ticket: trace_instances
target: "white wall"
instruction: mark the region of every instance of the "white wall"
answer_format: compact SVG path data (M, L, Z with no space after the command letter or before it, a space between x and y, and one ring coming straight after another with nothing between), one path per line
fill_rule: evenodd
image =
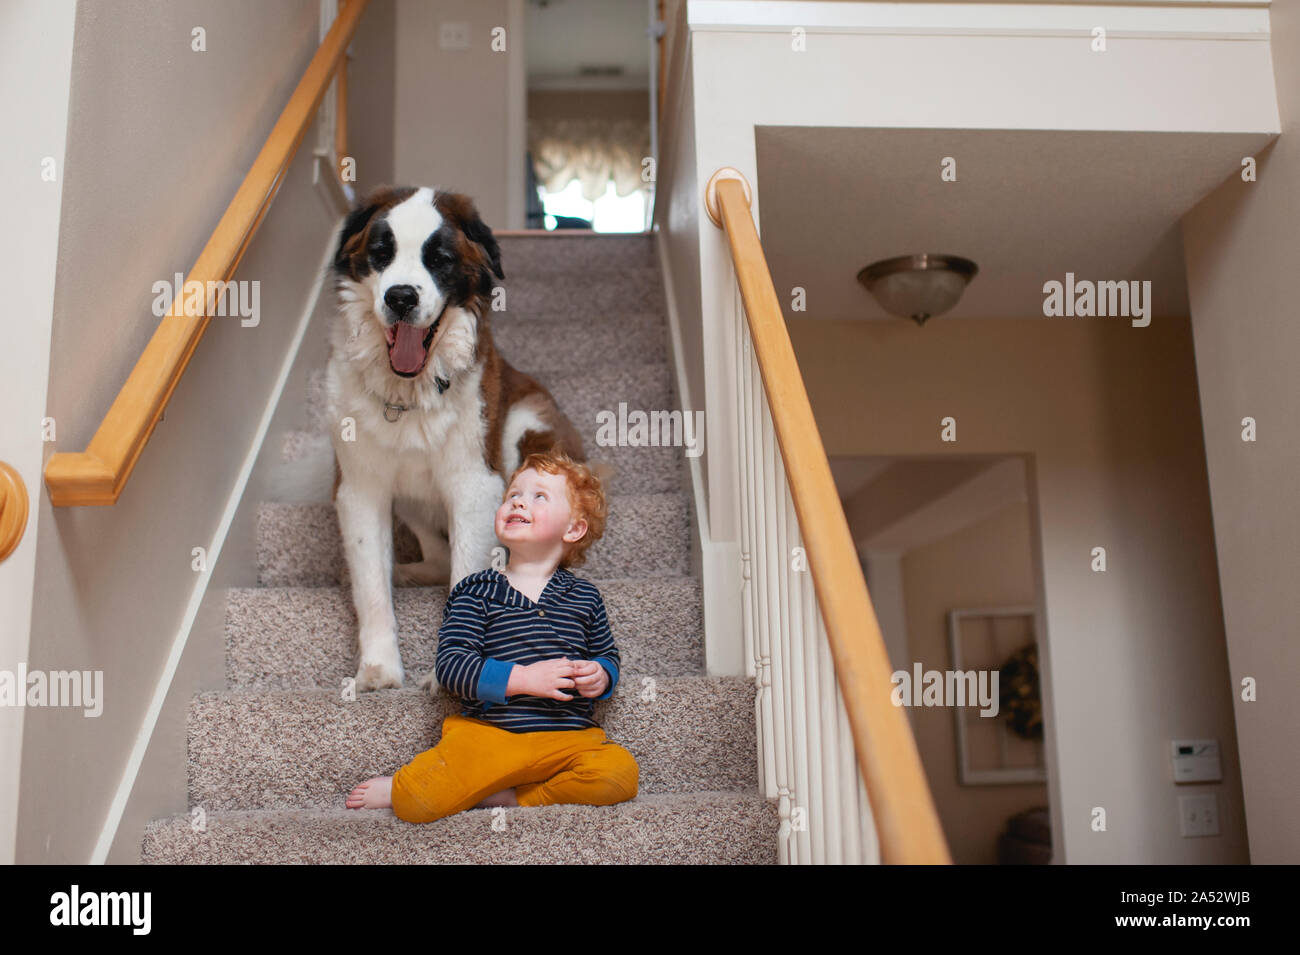
M123 772L150 729L166 664L208 579L191 568L193 546L211 548L301 317L337 216L311 181L310 148L298 155L236 278L261 281L260 324L244 328L237 319L214 318L118 503L111 507L53 509L39 492L35 607L29 661L31 667L104 671L104 715L88 720L77 709L29 709L25 716L16 859L23 862L86 862L131 788ZM58 421L58 442L46 451L83 449L159 321L151 312L152 284L188 270L251 164L319 43L317 0L264 4L253 0L219 5L188 0L160 6L149 2L82 3L77 6L46 412ZM192 27L207 30L207 53L190 52ZM173 767L172 786L184 788L184 761ZM182 679L212 679L214 674L191 670ZM181 700L195 687L172 687Z
M7 216L13 227L0 231L0 261L8 300L0 321L7 346L0 350L0 381L5 382L5 414L0 417L0 459L19 471L29 496L28 528L17 549L0 566L0 670L13 673L28 659L43 463L40 421L45 415L51 329L54 308L58 233L64 179L67 117L74 32L73 0L21 0L0 6L0 125L13 136L0 153L0 172L8 185ZM14 862L25 708L0 707L0 776L7 781L0 794L0 863ZM54 159L54 181L42 179L44 158Z
M1046 622L1039 640L1048 720L1046 741L1058 862L1213 864L1248 862L1227 663L1189 322L1185 319L1155 320L1145 329L1107 325L1105 321L1030 319L945 321L941 315L919 331L909 322L861 322L808 318L790 323L791 335L826 449L830 455L1031 454L1029 537L1041 534L1039 619ZM1220 739L1225 782L1196 789L1218 794L1222 836L1185 840L1178 834L1177 797L1187 789L1173 784L1169 741L1184 737ZM948 414L956 418L957 442L941 442L939 421ZM1091 549L1101 545L1109 552L1106 573L1091 571ZM1108 831L1091 830L1092 808L1107 809ZM908 631L914 638L920 623L908 605Z
M396 71L396 0L370 0L351 44L348 77L349 96L348 149L357 162L356 194L364 197L378 185L394 183Z
M1266 32L1257 40L1220 38L1210 12L1179 8L1151 12L1151 16L1192 33L1188 38L1153 30L1111 44L1107 53L1082 67L1077 55L1088 34L1064 36L1063 29L1092 23L1090 10L1032 4L962 4L965 16L979 24L980 35L961 35L935 4L861 4L705 3L689 0L696 137L696 176L700 189L717 168L730 165L744 173L755 193L752 209L762 233L762 190L755 159L755 125L1187 131L1268 131L1276 129L1277 111ZM734 388L728 315L709 312L703 325L685 328L686 351L703 357L690 368L692 390L707 397L709 409L724 409ZM698 217L702 301L711 305L731 300L733 283L721 231L704 215ZM729 494L734 462L731 422L710 412L707 425L713 438L700 458L708 472L708 495ZM736 537L737 510L711 508L714 534L729 539ZM808 36L805 52L791 50L790 26L780 26L784 10L797 15ZM754 29L718 25L726 16L742 22L762 16L767 23ZM1107 6L1106 20L1116 29L1134 12ZM813 14L836 25L818 27ZM1244 11L1249 26L1260 11Z
M1300 764L1295 757L1300 721L1294 690L1300 682L1300 591L1295 580L1300 563L1300 501L1295 493L1297 464L1300 460L1300 391L1295 374L1300 353L1296 299L1291 282L1300 248L1300 8L1293 2L1272 5L1272 46L1283 135L1258 156L1257 182L1249 183L1234 175L1183 219L1183 231L1203 421L1228 640L1228 674L1241 753L1242 780L1250 827L1251 862L1261 865L1300 862L1300 822L1293 811L1300 782ZM1258 433L1254 444L1242 441L1242 418L1256 418ZM1241 700L1241 683L1248 677L1258 682L1256 702Z

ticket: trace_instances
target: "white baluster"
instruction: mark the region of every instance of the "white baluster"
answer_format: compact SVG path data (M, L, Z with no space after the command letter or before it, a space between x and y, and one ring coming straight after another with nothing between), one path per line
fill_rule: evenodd
M777 572L772 582L776 606L774 641L776 708L780 720L782 745L778 753L778 782L792 813L798 796L794 787L793 758L796 745L793 729L793 696L791 683L789 592L791 574L790 565L790 545L786 505L788 481L783 458L773 428L771 498L773 503L772 516ZM792 822L786 830L786 850L788 861L798 863L797 839Z
M778 536L776 439L772 424L771 410L764 390L759 390L760 428L762 453L760 494L762 534L762 551L764 555L763 579L765 583L764 652L769 674L768 709L772 731L773 773L780 822L779 837L779 858L782 863L788 862L786 851L788 844L790 800L784 762L784 754L787 742L784 708L785 689L780 654L780 629L781 611L778 586L773 583L781 572L783 564Z
M768 797L777 797L778 791L775 769L775 730L772 711L771 652L768 598L770 575L767 545L763 451L765 408L761 377L755 356L751 353L750 377L751 381L751 405L754 411L751 421L752 474L753 478L752 514L754 519L753 573L758 585L755 589L755 633L759 656L758 673L761 678L758 693L762 747L764 790Z
M844 850L843 864L857 864L861 863L860 815L857 784L858 772L854 743L843 695L837 688L836 694L840 745L841 833L840 840Z
M802 584L803 604L803 665L806 700L804 715L807 732L807 748L809 779L808 799L810 826L811 861L815 864L822 864L826 858L827 800L825 794L821 724L819 716L819 701L824 689L820 684L818 645L821 638L818 623L821 614L816 601L815 586L809 573Z
M803 827L795 832L799 863L811 863L811 845L808 826L809 808L808 717L804 669L804 648L807 638L803 625L804 584L811 574L808 569L795 570L791 568L788 574L788 626L786 632L787 655L792 718L791 783L796 806L799 810ZM791 551L801 549L800 565L806 568L807 562L787 475L783 483L788 563L794 560Z
M818 647L821 690L818 709L822 738L822 761L825 803L825 809L826 864L841 864L843 860L841 837L842 827L840 811L841 801L839 760L838 756L840 744L836 711L838 689L823 620L818 614Z
M879 863L879 843L867 792L857 761L843 696L837 683L811 570L795 572L791 567L793 548L804 544L742 303L737 295L737 451L740 504L741 612L747 673L754 678L759 787L765 796L778 798L778 860L786 864ZM792 813L797 808L805 825L797 832L792 825Z
M843 695L837 681L834 694L837 741L838 780L837 793L837 804L839 809L838 840L842 853L841 864L857 864L860 860L860 840L857 828L859 817L856 783L858 772L854 743Z
M859 770L857 777L861 826L861 861L865 864L880 864L880 851L879 842L874 823L874 816L871 809L869 797L862 774Z
M755 784L766 796L764 747L768 734L764 733L761 708L762 676L758 645L755 636L756 617L754 608L760 583L754 578L754 516L755 499L753 484L753 417L751 383L751 347L747 323L738 293L735 298L737 356L737 423L740 527L741 531L741 585L740 600L746 674L755 680L754 717L756 730L757 770Z
M740 517L740 550L741 578L739 591L742 620L743 651L747 676L755 676L755 659L750 601L753 587L751 557L750 503L752 499L750 483L750 470L747 464L749 341L744 314L736 295L736 368L737 380L736 421L738 476L738 497Z

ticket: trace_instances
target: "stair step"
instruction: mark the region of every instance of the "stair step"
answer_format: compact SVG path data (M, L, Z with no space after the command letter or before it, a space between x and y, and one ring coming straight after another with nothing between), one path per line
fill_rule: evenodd
M546 372L571 372L581 369L631 368L648 363L662 363L668 359L666 327L661 314L629 315L601 321L558 319L548 322L542 330L534 323L503 312L502 320L493 315L492 335L500 353L512 366L533 376Z
M272 692L219 691L196 694L190 704L188 724L189 804L207 811L260 809L341 808L354 785L374 775L389 775L440 740L443 717L461 711L463 704L444 691L435 699L419 689L362 692L348 702L337 689ZM612 699L595 704L594 718L611 740L625 747L637 758L641 793L742 789L755 786L757 774L753 679L733 677L651 677L625 671Z
M655 240L652 234L589 234L572 235L496 236L501 252L503 269L509 280L530 275L561 272L648 268L656 266L657 260Z
M775 801L752 791L640 794L633 800L609 806L569 804L510 808L501 813L491 809L473 809L426 824L405 823L387 810L310 810L207 812L202 832L195 832L188 814L150 822L144 832L142 862L150 864L493 864L777 864L778 813Z
M504 311L492 313L494 322L500 315L522 319L543 318L585 319L594 324L623 315L648 312L664 314L666 309L661 273L657 266L620 268L609 270L571 270L560 276L543 272L531 272L516 276L506 269L509 278L502 283L506 291Z
M311 430L291 430L283 433L281 448L281 461L290 462L303 460L315 455L327 457L330 461L321 463L322 468L332 466L334 452L329 435L321 431Z
M673 577L689 575L689 501L685 492L652 494L610 495L605 535L591 546L581 572L592 578ZM335 509L331 503L286 503L266 501L259 504L256 535L260 585L270 587L321 587L343 583L346 573ZM419 559L419 545L411 531L394 518L394 542L397 562L409 562Z
M350 591L339 587L313 588L238 588L228 591L226 610L226 672L228 688L251 690L289 690L309 687L338 688L342 680L355 674L358 662L357 625ZM601 591L624 670L658 677L704 674L702 593L698 579L691 577L593 581ZM433 668L448 586L395 588L394 601L402 660L409 686Z

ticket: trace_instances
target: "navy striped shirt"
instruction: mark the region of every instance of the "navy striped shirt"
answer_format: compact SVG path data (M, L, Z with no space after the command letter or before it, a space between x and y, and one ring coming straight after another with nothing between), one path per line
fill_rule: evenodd
M535 603L513 586L504 574L492 568L466 576L450 590L438 639L436 674L439 684L468 703L461 715L487 721L514 732L583 729L598 726L591 715L595 700L609 699L619 679L620 655L614 643L601 594L594 584L558 566ZM610 684L603 696L589 699L567 689L574 699L566 701L518 693L508 698L505 693L512 666L560 658L598 661L609 674Z

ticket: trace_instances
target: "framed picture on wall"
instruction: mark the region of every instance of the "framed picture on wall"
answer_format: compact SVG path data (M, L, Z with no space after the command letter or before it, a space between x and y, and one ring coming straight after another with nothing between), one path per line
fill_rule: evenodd
M998 715L981 717L981 705L954 706L959 782L966 785L997 785L1046 782L1041 695L1033 606L1006 607L950 610L948 615L951 668L955 671L985 671L985 688L992 690L992 673L998 673Z

